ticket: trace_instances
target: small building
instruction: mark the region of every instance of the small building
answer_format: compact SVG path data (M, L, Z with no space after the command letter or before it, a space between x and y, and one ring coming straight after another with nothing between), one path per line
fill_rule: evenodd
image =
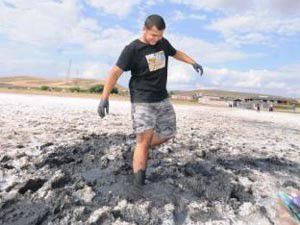
M215 106L236 107L244 109L257 109L258 106L260 109L269 111L279 104L285 105L289 105L295 103L297 103L295 99L287 98L279 96L265 95L248 93L230 92L214 90L206 90L200 91L195 92L195 91L180 93L175 95L171 95L171 98L180 100L195 101L202 104Z
M255 96L248 96L244 98L239 98L233 99L233 107L237 107L245 109L257 109L257 107L258 107L263 110L272 111L274 110L274 106L280 104L288 104L294 102L294 100L293 99L280 97L274 96L257 95Z
M242 101L241 99L234 99L233 101L233 105L231 106L235 107L239 107Z
M210 105L221 106L226 106L229 104L225 101L224 97L215 96L203 95L203 96L198 98L198 103L206 104Z
M195 93L193 96L194 99L198 99L204 96L203 95L202 93Z
M187 95L171 95L171 99L182 100L193 100L193 96Z

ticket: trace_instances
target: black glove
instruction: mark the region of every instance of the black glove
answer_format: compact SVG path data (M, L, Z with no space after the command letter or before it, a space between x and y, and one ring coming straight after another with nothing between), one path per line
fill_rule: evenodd
M105 111L106 109L106 114L110 113L109 112L109 103L108 99L101 99L101 100L98 107L98 113L101 118L103 118L105 115Z
M202 66L197 63L195 63L192 65L194 69L198 72L199 72L199 69L201 73L201 77L203 73L203 69Z

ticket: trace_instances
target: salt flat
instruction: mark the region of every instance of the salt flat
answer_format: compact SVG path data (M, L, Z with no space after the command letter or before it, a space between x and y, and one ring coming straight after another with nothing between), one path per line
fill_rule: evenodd
M95 223L112 224L279 224L274 207L276 195L280 191L295 191L300 189L300 115L274 112L260 112L231 108L221 108L192 105L174 105L177 118L177 135L175 139L149 151L149 156L146 185L143 191L143 199L132 199L132 192L126 184L128 176L131 172L132 153L135 145L135 137L131 128L130 103L123 101L110 101L110 114L103 119L98 116L97 111L99 100L89 99L0 93L0 220L5 224L89 224Z

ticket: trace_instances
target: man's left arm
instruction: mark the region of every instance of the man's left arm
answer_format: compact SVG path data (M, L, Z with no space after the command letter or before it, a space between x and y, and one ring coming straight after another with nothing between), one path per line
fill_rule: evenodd
M200 71L201 75L203 74L203 70L202 66L198 64L198 63L186 54L183 52L179 50L176 50L176 54L171 57L173 57L178 60L192 65L194 69L198 72Z

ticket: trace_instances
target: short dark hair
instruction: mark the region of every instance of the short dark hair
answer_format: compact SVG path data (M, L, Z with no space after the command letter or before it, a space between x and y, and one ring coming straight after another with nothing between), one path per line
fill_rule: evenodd
M158 30L164 30L166 27L164 19L159 15L155 14L148 16L145 21L144 25L147 29L151 29L154 26L156 26Z

